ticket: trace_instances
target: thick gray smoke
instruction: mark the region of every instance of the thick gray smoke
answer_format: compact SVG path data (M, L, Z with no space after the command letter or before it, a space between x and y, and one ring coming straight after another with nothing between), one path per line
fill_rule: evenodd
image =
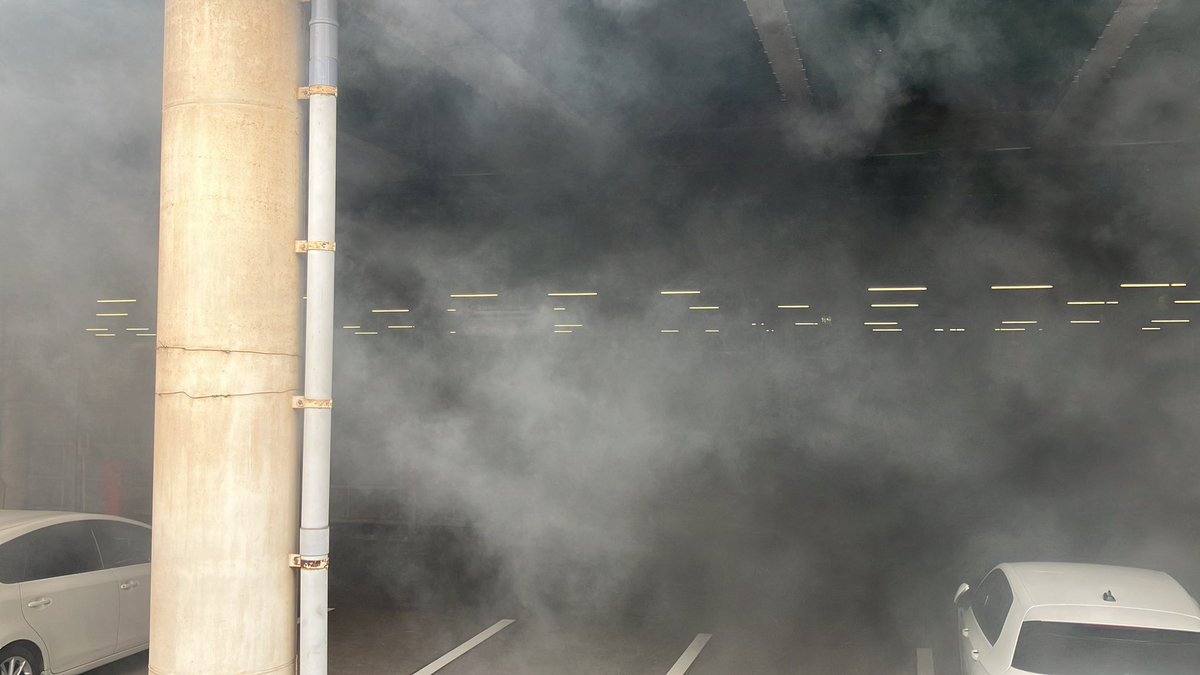
M1118 2L787 2L814 96L802 110L784 108L744 3L737 0L418 0L343 0L338 321L379 335L337 329L334 511L341 520L385 521L371 541L345 523L335 524L335 604L377 600L420 609L480 607L568 629L586 621L717 634L713 662L725 672L900 672L915 646L951 646L953 587L1001 560L1062 558L1165 568L1200 593L1196 560L1196 347L1188 324L1142 332L1152 319L1191 318L1174 300L1195 297L1198 61L1197 10L1183 0L1166 0L1068 137L1042 143L1038 132ZM4 211L0 298L36 331L3 316L6 348L34 354L45 330L75 331L97 295L153 294L162 11L158 4L14 2L0 31ZM871 309L870 285L928 285L914 310ZM988 287L1008 283L1054 283L1051 292L1009 295ZM1129 281L1190 283L1177 289L1120 290ZM996 333L1004 320L1039 320L1024 333ZM871 333L872 321L899 321L905 333ZM1116 306L1068 308L1075 299L1119 299ZM553 291L597 291L596 298L549 298ZM13 398L15 364L7 360L5 399ZM661 296L668 289L702 289L701 296ZM452 299L450 294L491 292L498 298ZM402 319L370 309L411 308ZM129 423L149 425L149 403Z

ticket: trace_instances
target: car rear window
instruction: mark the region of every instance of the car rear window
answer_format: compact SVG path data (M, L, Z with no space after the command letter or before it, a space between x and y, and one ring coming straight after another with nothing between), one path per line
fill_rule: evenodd
M1071 623L1029 621L1022 624L1012 664L1014 668L1041 675L1126 675L1132 673L1140 675L1194 675L1200 671L1200 633Z

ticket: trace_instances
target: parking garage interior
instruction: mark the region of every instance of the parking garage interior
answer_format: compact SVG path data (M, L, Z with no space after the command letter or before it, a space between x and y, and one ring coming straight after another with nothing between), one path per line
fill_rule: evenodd
M990 1L764 0L341 0L332 493L329 672L422 673L475 636L487 637L435 671L452 674L958 673L953 590L1003 561L1054 559L1163 569L1198 594L1196 411L1200 146L1200 6L1183 0ZM7 4L0 32L3 219L0 253L0 473L3 507L108 512L152 523L164 14L160 2L21 0ZM104 667L111 674L147 672L145 655Z

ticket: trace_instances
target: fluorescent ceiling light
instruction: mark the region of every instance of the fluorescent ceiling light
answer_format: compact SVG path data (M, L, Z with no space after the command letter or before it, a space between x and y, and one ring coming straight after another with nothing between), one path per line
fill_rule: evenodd
M127 317L130 315L127 313L96 313L95 316L98 317Z
M910 287L872 287L868 288L868 292L923 292L928 290L928 288L924 286L914 286Z
M571 334L575 331L569 330L555 330L554 333L559 334Z
M577 328L582 327L582 324L555 324L554 327L557 328Z
M378 331L357 331L353 334L358 335L378 335Z
M590 297L597 296L598 292L552 292L547 294L548 297Z
M872 308L915 308L919 307L919 304L915 303L876 303L871 305Z
M1101 322L1098 320L1071 320L1070 323L1073 324L1098 324Z
M413 329L416 327L412 325L388 325L387 327L388 329L397 330Z
M793 324L796 326L816 326L820 325L816 322L798 322Z
M965 332L966 328L952 328L951 327L950 332Z
M873 328L871 332L901 332L904 330L901 328Z
M993 290L1045 290L1052 289L1053 285L994 285L990 287Z
M1104 305L1110 301L1099 300L1097 301L1068 301L1066 305L1079 306L1085 306ZM1117 304L1117 301L1111 301L1112 304Z
M1167 288L1172 285L1168 283L1123 283L1119 285L1122 288Z
M811 307L808 305L778 305L777 308L780 309L784 309L788 310L795 309L808 309Z
M1185 324L1190 323L1190 319L1155 319L1150 321L1153 324Z
M721 331L718 329L705 329L704 333L718 333Z
M1036 320L1011 320L1007 321L1001 321L1001 325L1034 325L1038 323Z
M94 333L93 335L96 337L104 337L106 338L111 337L115 337L115 333Z
M1144 331L1161 331L1161 327L1142 327L1141 330Z
M467 293L463 294L451 294L450 298L493 298L498 297L499 293Z
M395 309L372 309L371 312L376 314L385 313L406 313L410 311L409 309L401 309L397 308Z
M677 329L662 329L661 328L660 333L678 333L681 332Z
M148 332L150 329L147 327L142 327L140 328L125 328L126 331L133 332Z
M935 328L934 331L937 332L943 332L946 330L943 328Z
M864 326L894 326L898 325L898 322L890 321L878 321L876 322L864 322Z
M701 290L661 290L659 295L692 295L701 294Z
M363 327L360 325L343 325L342 328L344 329L353 330L360 329Z
M1027 329L1023 328L995 328L994 330L997 332L1023 332Z
M110 331L110 329L104 328L86 328L85 331L88 332L106 332Z
M690 306L688 310L719 310L719 306Z
M1200 304L1200 299L1189 299L1185 300L1175 300L1174 303L1177 304Z
M567 308L565 307L555 307L554 306L553 311L566 311Z
M107 304L120 304L135 303L138 301L135 299L99 299L96 303Z
M139 337L156 337L156 333L137 333L136 336Z

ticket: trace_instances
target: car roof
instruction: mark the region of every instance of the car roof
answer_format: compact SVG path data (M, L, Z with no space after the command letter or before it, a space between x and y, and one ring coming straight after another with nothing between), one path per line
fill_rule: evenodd
M137 522L128 519L101 514L61 511L43 511L0 509L0 531L15 529L28 530L41 525L85 519L109 520L133 523Z
M1092 564L1066 563L1026 562L1022 563L1005 563L998 566L1012 582L1014 593L1020 603L1027 608L1043 606L1076 606L1082 609L1101 608L1173 613L1200 619L1200 606L1176 580L1164 572L1137 568ZM1111 600L1105 600L1106 594L1110 594Z

